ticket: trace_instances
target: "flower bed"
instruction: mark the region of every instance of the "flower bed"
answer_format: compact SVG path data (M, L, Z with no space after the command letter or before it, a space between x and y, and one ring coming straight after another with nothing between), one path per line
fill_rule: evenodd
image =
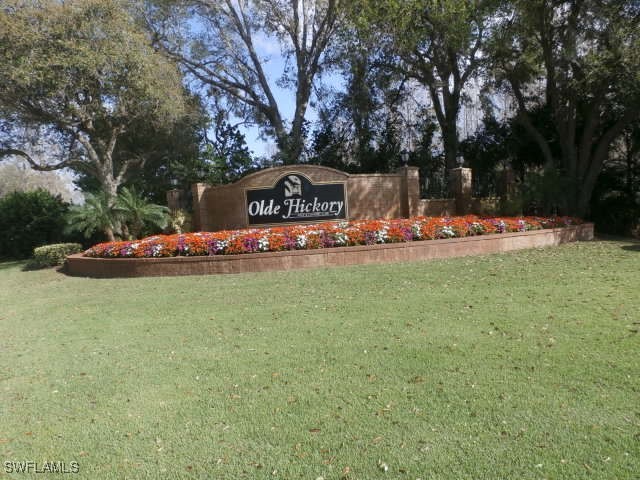
M151 236L141 240L103 243L94 246L84 252L84 256L102 258L143 258L189 256L233 255L247 253L318 249L323 248L408 242L424 240L463 237L497 233L518 232L570 226L582 223L579 219L568 217L509 217L485 218L469 215L461 217L418 217L407 219L381 220L364 220L347 222L252 229Z

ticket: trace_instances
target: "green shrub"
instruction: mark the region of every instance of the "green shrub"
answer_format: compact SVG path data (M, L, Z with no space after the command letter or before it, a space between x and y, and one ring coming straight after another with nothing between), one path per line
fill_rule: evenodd
M80 253L83 249L82 245L75 243L62 243L60 244L55 244L47 245L35 248L33 252L33 257L28 264L28 268L34 269L39 268L43 268L60 265L64 263L66 256L77 253Z
M55 196L44 190L37 190L28 192L14 192L0 199L0 257L23 258L30 257L35 247L47 244L58 243L65 240L63 233L68 206L59 196Z

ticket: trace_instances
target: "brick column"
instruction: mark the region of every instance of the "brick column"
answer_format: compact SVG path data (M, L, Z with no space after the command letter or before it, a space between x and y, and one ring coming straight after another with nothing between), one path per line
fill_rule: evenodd
M201 217L203 217L202 212L205 207L203 204L203 198L205 189L207 185L200 183L192 184L193 206L192 223L193 231L197 232L203 230L203 222L205 219Z
M450 194L455 198L456 208L456 215L464 215L470 213L472 206L472 170L469 168L460 168L449 169L449 178Z
M168 191L167 191L166 195L167 203L169 209L172 213L182 208L182 191L177 189L173 189Z
M420 196L419 173L419 168L411 166L404 166L397 169L396 172L401 175L401 192L400 190L401 206L400 211L402 217L407 218L417 215L418 207Z

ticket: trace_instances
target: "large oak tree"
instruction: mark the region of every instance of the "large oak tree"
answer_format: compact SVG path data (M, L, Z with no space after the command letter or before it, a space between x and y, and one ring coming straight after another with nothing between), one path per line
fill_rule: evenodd
M118 0L95 0L43 1L5 0L0 13L0 157L17 156L27 160L33 169L45 171L66 168L94 177L110 200L114 203L118 186L146 160L144 153L114 158L119 140L127 130L142 121L151 125L166 125L183 112L183 90L180 73L172 62L152 48L149 36L136 20L132 3ZM43 145L56 146L39 152L37 147Z
M593 190L613 142L640 114L640 6L637 2L613 0L512 0L499 20L491 47L498 80L509 89L517 101L518 119L537 144L547 165L560 171L570 186L567 193L571 210L578 215L587 214ZM531 107L545 104L550 111L555 132L552 136L546 135L530 118ZM553 142L559 142L560 154L554 154Z
M397 58L396 68L409 77L415 79L429 91L435 114L441 133L447 169L456 167L459 144L457 121L462 105L464 89L469 80L478 74L484 60L483 47L498 2L490 0L358 0L354 17L361 28L367 29L375 38L383 36L386 45Z
M329 54L342 18L342 0L155 0L155 8L150 9L149 22L156 35L157 43L206 88L211 96L224 96L235 109L236 114L261 127L264 133L275 140L284 164L298 162L304 149L306 115L318 76L328 65ZM281 55L285 56L285 66L277 78L271 78L266 69L267 59L259 44L271 40L277 41ZM281 100L276 94L275 85L293 90L294 104L292 115L288 119Z

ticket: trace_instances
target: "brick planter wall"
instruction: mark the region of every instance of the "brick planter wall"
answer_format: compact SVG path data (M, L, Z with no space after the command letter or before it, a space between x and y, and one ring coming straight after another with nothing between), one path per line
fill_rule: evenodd
M363 246L232 255L188 257L108 259L84 257L80 254L68 256L64 270L68 275L104 278L186 275L257 272L318 267L325 267L364 264L419 261L431 259L495 253L521 249L552 246L575 241L593 240L593 224L589 223L571 227L502 234L495 234L461 238Z

